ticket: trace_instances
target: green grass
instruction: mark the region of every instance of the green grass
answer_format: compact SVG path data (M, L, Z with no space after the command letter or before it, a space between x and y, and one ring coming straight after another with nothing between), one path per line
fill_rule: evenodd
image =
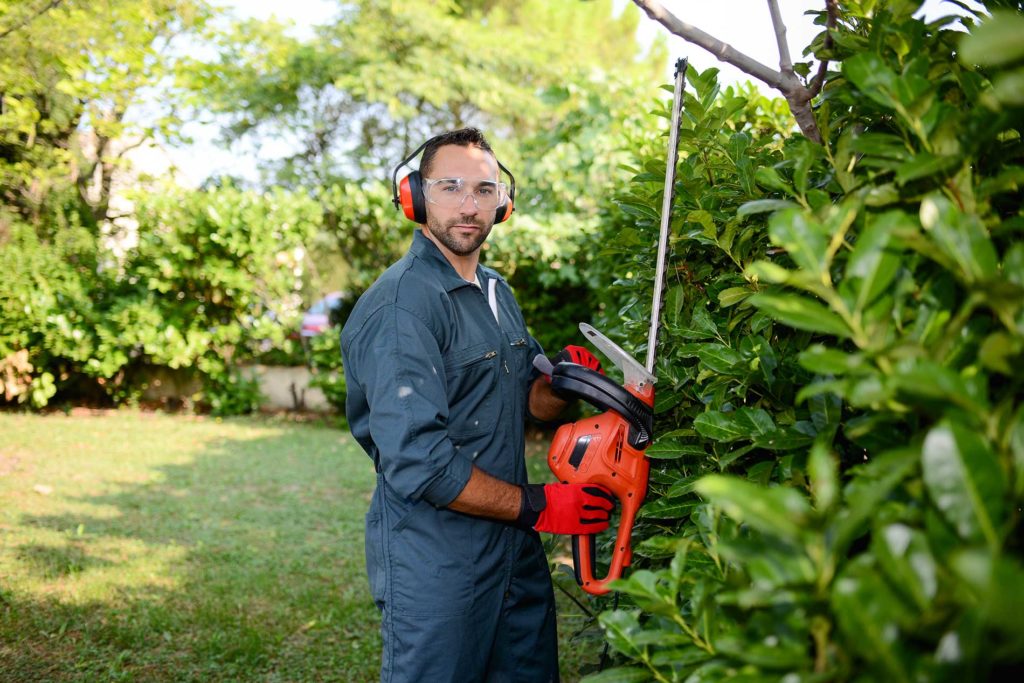
M369 597L363 558L363 520L374 481L371 463L344 430L269 418L222 420L125 411L93 416L0 414L0 681L372 681L377 677L380 648L379 617ZM598 645L592 624L572 599L560 594L560 636L565 680L572 681L595 660ZM546 441L531 440L531 472L543 474Z

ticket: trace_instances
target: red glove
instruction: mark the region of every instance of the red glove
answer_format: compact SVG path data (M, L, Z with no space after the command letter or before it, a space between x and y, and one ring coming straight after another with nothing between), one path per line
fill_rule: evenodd
M552 366L562 362L568 362L580 365L604 374L605 373L598 358L594 354L584 347L574 345L570 345L565 347L554 356L550 358ZM546 380L550 383L551 379L550 375L545 375Z
M556 534L584 535L598 533L608 528L610 514L616 500L605 487L594 484L577 483L567 484L526 485L522 487L523 495L517 525L523 528L531 528L538 531Z

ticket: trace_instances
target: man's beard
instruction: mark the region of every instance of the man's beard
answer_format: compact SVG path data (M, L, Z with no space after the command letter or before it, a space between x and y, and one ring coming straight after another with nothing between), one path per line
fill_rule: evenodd
M428 214L427 226L432 235L451 252L459 256L467 256L478 250L486 240L492 228L492 224L485 224L476 218L464 216L452 219L442 224ZM454 226L459 224L476 226L480 228L479 232L466 236L456 234Z

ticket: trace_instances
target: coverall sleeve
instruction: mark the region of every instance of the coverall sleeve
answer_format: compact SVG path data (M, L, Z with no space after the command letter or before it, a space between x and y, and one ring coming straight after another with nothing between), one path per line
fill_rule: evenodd
M528 335L529 344L528 351L528 359L530 363L530 373L528 378L526 387L528 395L534 380L541 376L541 372L532 365L533 359L538 355L545 355L543 348L539 343L532 335Z
M443 359L436 338L418 316L394 304L375 313L354 341L350 352L359 368L359 381L368 405L370 435L378 450L379 466L388 484L398 493L411 500L423 499L438 507L445 507L460 494L470 478L472 461L458 453L448 435L448 401Z
M524 398L526 409L526 414L529 419L536 422L542 422L535 417L530 410L530 396L532 387L535 380L541 377L541 372L533 366L533 359L538 355L544 355L544 350L536 339L528 334L528 353L527 357L529 365L529 370L524 389Z

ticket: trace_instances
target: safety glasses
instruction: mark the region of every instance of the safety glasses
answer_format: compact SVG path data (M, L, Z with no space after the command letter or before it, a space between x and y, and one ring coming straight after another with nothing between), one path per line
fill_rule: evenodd
M443 208L460 208L468 195L472 198L477 209L484 211L494 210L507 200L507 184L491 180L459 178L446 178L424 179L424 195L427 201Z

